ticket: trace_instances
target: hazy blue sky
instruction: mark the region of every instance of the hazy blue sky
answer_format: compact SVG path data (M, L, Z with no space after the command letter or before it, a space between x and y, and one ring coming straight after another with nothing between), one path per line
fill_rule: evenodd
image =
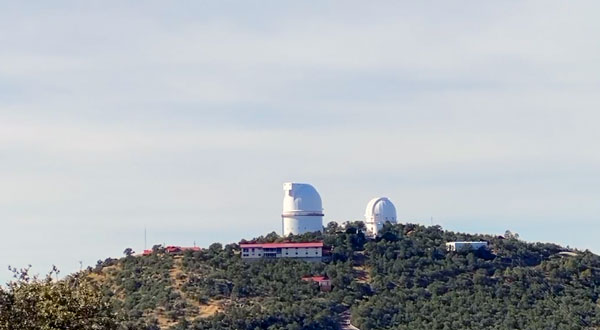
M149 244L207 245L214 241L231 242L280 229L282 182L289 180L313 183L322 195L327 221L361 219L368 199L384 194L395 203L401 221L439 224L448 229L469 232L503 233L508 228L530 241L552 241L600 253L600 55L598 1L378 1L217 1L153 1L5 1L0 4L0 220L1 224L0 281L8 279L7 265L22 266L32 263L36 271L45 272L54 262L66 273L110 256L119 256L126 247L143 250L143 230L147 226Z

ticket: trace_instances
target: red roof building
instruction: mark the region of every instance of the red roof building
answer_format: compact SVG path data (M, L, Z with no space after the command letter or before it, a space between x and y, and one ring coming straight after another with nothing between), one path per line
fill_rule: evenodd
M201 248L199 247L195 247L195 246L193 247L181 247L181 250L184 251L189 251L187 250L195 252L197 251L201 251Z
M168 246L164 248L167 253L179 253L187 251L199 251L202 249L198 247L190 247L172 246Z
M297 243L291 242L283 242L281 243L240 243L240 248L323 248L323 242L301 242Z
M201 251L201 247L191 247L171 246L166 246L164 249L165 252L170 254L174 254L181 253L187 251L191 251L195 252L197 251ZM142 254L143 256L147 256L152 254L154 250L148 249L146 249Z
M323 248L323 242L307 242L295 243L291 242L273 243L259 243L250 242L246 243L240 243L241 253L242 260L250 261L264 258L268 259L287 258L296 258L309 261L321 261Z
M178 246L166 246L165 248L165 252L170 253L176 253L181 252L181 248Z
M314 282L318 283L321 291L327 292L331 291L332 286L331 284L331 280L326 276L305 276L301 278L303 279L301 280Z

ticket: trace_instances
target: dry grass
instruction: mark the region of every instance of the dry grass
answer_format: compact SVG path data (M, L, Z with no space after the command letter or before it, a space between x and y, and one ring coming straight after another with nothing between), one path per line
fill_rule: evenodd
M361 266L354 266L353 268L355 277L356 277L358 282L363 283L369 283L371 282L371 278L368 269L363 265Z
M187 276L183 269L182 260L183 256L174 256L173 265L169 272L172 288L179 293L186 302L188 306L193 307L185 314L189 322L199 318L205 318L210 317L223 310L228 301L224 300L211 300L206 304L201 303L198 299L188 296L182 289L187 280ZM121 266L119 264L106 267L100 273L92 272L88 273L87 277L95 283L102 285L110 282L111 278L118 272ZM177 321L173 321L161 306L153 310L144 312L146 318L155 317L161 329L167 329L177 324ZM117 287L112 287L113 292L115 292L116 297L122 300L125 300L124 292Z
M163 309L161 308L156 309L158 310L153 311L152 315L157 319L159 327L162 329L167 329L176 324L177 322L178 321L173 321L166 316Z
M223 309L220 301L215 300L211 300L208 305L201 305L200 312L198 316L200 318L204 318L209 317L214 315L218 312L221 312Z
M106 281L106 279L110 277L121 268L119 264L116 265L108 266L109 267L104 267L100 273L92 272L88 273L87 276L88 278L97 283L102 283Z
M173 286L180 294L185 295L181 291L181 289L187 277L183 272L182 260L182 256L175 256L173 266L170 271L170 277L173 284Z
M104 267L100 273L94 272L90 272L86 274L87 278L91 279L92 282L98 285L105 285L111 282L110 280L114 277L116 273L120 270L121 266L120 264ZM114 285L110 286L110 288L115 294L118 299L123 300L126 298L124 292Z
M189 313L188 316L191 320L198 318L204 318L212 316L223 310L222 302L218 300L212 300L207 303L209 304L202 304L196 299L194 299L186 295L187 294L181 290L186 281L187 275L183 271L182 256L175 256L173 268L170 271L170 275L173 287L181 296L185 300L187 304L194 307L198 310L198 314L194 313Z

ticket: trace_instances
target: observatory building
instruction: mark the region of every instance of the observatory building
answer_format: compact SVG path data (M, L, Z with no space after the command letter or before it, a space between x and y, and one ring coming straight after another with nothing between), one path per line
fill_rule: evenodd
M282 219L282 227L283 237L292 234L296 235L310 232L323 231L323 215L322 201L320 195L312 185L303 183L298 183L288 182L283 184L284 193Z
M383 227L384 223L389 221L394 224L397 222L395 205L387 198L383 197L371 199L367 205L365 213L365 224L368 234L372 236L376 236Z

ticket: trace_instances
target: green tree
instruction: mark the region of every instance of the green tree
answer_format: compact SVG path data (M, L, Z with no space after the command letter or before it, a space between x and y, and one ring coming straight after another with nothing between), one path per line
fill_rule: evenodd
M123 252L124 255L128 257L134 254L135 253L132 248L126 248Z
M101 291L89 280L78 275L70 276L62 280L54 280L53 275L59 274L55 267L45 278L29 277L29 269L13 270L16 279L9 283L6 288L0 288L0 330L57 330L61 329L80 330L100 329L105 330L117 329L117 319L110 306L105 300Z

